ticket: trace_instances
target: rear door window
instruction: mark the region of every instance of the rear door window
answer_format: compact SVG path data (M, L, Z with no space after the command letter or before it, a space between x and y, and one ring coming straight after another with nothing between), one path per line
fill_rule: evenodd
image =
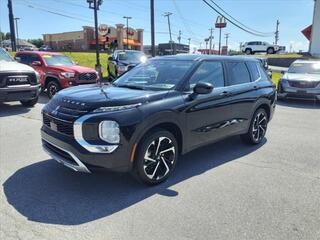
M228 70L229 78L228 85L232 86L233 85L237 85L241 84L248 83L251 81L249 72L244 62L226 62L226 65Z

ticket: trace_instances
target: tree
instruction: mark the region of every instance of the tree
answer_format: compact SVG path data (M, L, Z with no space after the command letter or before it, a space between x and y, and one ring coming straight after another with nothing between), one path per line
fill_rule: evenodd
M40 39L28 39L27 41L32 44L36 46L38 48L40 48L43 44L43 40L39 38Z

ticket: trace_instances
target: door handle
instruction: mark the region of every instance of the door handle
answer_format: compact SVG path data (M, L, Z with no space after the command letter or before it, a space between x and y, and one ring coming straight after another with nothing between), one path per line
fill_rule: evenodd
M228 96L232 95L232 93L228 91L224 91L220 93L220 96Z

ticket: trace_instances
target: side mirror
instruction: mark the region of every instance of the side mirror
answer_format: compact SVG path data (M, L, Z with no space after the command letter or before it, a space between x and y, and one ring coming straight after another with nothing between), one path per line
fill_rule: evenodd
M20 57L16 57L14 58L17 62L21 62L21 58Z
M281 74L285 74L285 71L281 71Z
M40 61L33 61L32 64L32 66L41 66L42 65Z
M198 82L195 86L193 90L193 93L196 94L206 94L211 93L213 89L213 85L209 83L205 82Z

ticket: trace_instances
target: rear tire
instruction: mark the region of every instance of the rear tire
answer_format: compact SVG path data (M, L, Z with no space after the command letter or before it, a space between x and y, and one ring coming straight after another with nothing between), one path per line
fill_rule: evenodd
M252 50L250 49L246 49L245 52L247 55L251 55L252 54Z
M247 143L253 145L261 143L265 136L267 130L268 120L268 116L266 112L263 108L259 108L254 114L252 119L250 125L249 129L247 133L243 135L241 135L242 140Z
M23 106L26 107L33 107L38 101L38 96L37 98L29 100L22 100L20 101Z
M47 94L50 100L61 88L60 85L55 81L50 81L47 85L46 90L47 88Z
M146 184L151 185L155 185L160 183L164 181L171 175L175 168L177 162L178 156L178 145L176 140L174 136L170 132L161 129L157 129L143 139L140 144L135 160L135 165L133 171L134 176L139 180Z

